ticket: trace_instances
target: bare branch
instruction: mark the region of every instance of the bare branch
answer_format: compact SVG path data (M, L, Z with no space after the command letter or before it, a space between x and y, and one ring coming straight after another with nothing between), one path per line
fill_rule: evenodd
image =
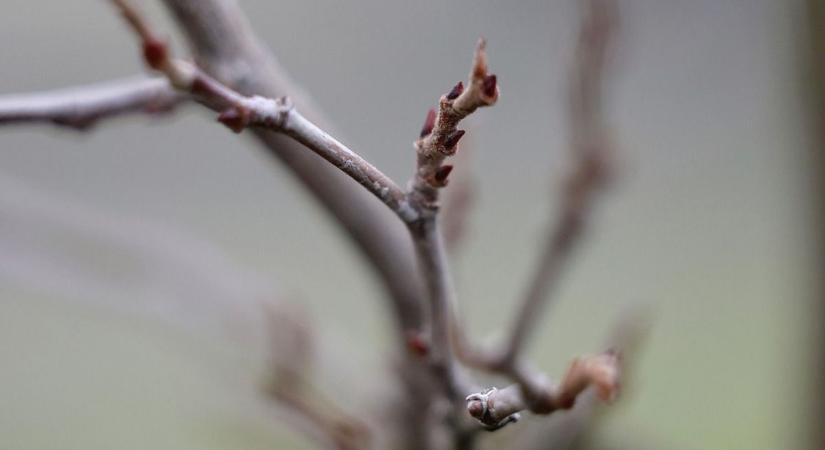
M81 130L85 130L102 120L130 113L154 114L171 111L182 99L164 78L133 77L126 79L113 81L85 86L68 88L44 92L0 96L0 125L28 123L39 123L52 124Z
M255 135L269 153L285 165L311 194L329 211L356 245L376 272L386 291L386 296L395 319L397 342L403 344L408 333L421 331L424 318L422 303L423 287L417 274L413 248L402 225L378 203L336 169L305 150L304 146L285 135L258 128L254 129ZM198 66L224 83L247 95L258 95L275 98L288 93L297 108L316 123L329 130L329 125L309 96L288 75L262 42L255 36L252 28L237 2L232 0L164 0L188 40Z
M632 396L635 379L634 368L638 365L651 323L648 309L635 307L621 313L617 322L612 329L606 344L621 353L621 393L623 401L627 399L628 395ZM586 393L580 395L573 410L568 414L547 427L543 427L536 435L529 439L530 444L527 448L540 449L549 448L561 450L574 448L579 439L596 425L602 416L603 409L599 408L598 396L593 393Z
M477 44L467 89L461 81L449 92L440 97L438 113L429 111L419 140L414 143L417 150L417 170L411 182L411 194L423 207L435 208L437 200L437 189L446 186L452 166L442 164L446 158L455 154L458 149L457 144L465 132L456 128L459 122L480 107L494 105L499 95L496 75L488 74L487 69L486 42L481 37Z
M523 348L526 340L536 327L536 323L548 301L550 292L568 261L571 252L586 227L596 195L609 176L608 160L611 146L601 114L601 82L606 50L616 22L616 8L613 0L588 0L580 31L570 83L569 123L570 129L570 146L575 165L567 180L563 193L561 210L555 224L551 227L537 267L522 305L510 329L508 342L503 357L504 362L515 361Z
M410 205L419 215L419 219L408 223L430 302L431 352L430 361L442 376L449 396L454 398L460 391L455 372L451 335L454 319L454 293L442 236L437 221L439 189L446 186L452 166L442 164L446 158L455 154L464 131L456 128L459 122L480 107L493 105L499 97L496 75L488 74L485 41L480 38L475 51L467 89L461 81L449 92L441 96L437 113L433 110L429 110L419 138L414 144L417 151L417 168L409 184L408 200Z
M153 34L149 26L126 0L113 0L138 36L142 41L144 57L148 65L164 74L175 88L192 95L195 100L220 114L218 120L235 132L239 132L248 127L259 127L286 134L303 144L308 148L340 169L380 199L404 221L409 222L417 218L417 213L406 203L406 195L394 182L365 160L298 113L287 98L270 99L259 96L246 97L208 75L196 66L170 56L168 47Z
M271 357L271 375L265 388L269 398L280 405L289 408L290 413L298 416L313 428L312 433L334 450L355 450L367 448L369 437L368 428L353 416L344 412L337 404L317 391L309 380L311 365L315 351L313 340L314 336L303 311L292 305L266 309L272 346Z
M533 379L529 382L529 391L525 388L526 380L502 389L491 388L479 393L467 396L467 409L470 414L489 429L495 430L518 418L516 414L525 409L537 414L549 414L560 409L572 409L578 395L591 386L595 387L600 398L604 401L611 401L618 393L618 355L612 351L598 355L578 358L573 362L559 385L554 387L547 387Z
M571 407L576 397L589 384L597 384L603 394L614 392L610 381L618 378L618 369L616 356L610 353L576 361L559 387L549 388L542 375L531 370L520 359L527 338L533 332L550 293L568 262L571 250L578 241L585 227L597 193L604 184L609 175L608 158L610 145L601 112L601 81L607 45L616 21L615 0L586 0L586 10L583 16L570 82L570 101L569 108L570 146L575 164L566 181L559 217L550 229L537 267L524 300L507 334L508 338L503 349L493 352L472 347L460 333L456 339L459 355L469 365L508 376L517 383L500 391L492 390L468 396L468 411L489 429L497 429L515 419L509 415L525 409L541 414ZM490 402L497 403L495 408L489 408Z

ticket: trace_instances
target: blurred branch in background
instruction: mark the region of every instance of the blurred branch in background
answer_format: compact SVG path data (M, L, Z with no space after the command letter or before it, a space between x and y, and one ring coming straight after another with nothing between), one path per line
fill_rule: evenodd
M94 125L101 120L130 113L147 114L151 115L170 112L181 100L165 79L159 78L135 77L126 79L97 84L38 93L0 96L0 124L46 123L73 128L82 131Z
M606 402L618 395L619 355L615 350L575 359L559 384L553 386L542 373L531 370L522 355L544 307L585 227L596 194L608 179L610 143L602 115L602 81L605 59L616 22L616 3L612 0L586 0L570 80L569 135L573 165L562 193L562 208L557 222L552 226L526 297L518 310L504 347L495 353L473 348L463 335L455 311L455 296L439 219L440 190L447 186L453 167L444 161L455 154L465 131L457 128L460 122L481 107L494 105L500 97L497 76L488 72L486 41L478 40L466 88L462 81L440 97L437 110L430 110L415 146L417 157L413 176L405 191L381 171L298 112L293 103L275 92L293 89L311 115L314 110L257 40L235 1L228 0L166 0L167 5L190 40L195 63L172 57L169 47L127 0L112 0L140 41L144 63L167 78L168 84L152 79L111 89L87 88L60 95L38 94L0 99L0 113L6 111L7 123L44 120L81 129L104 117L131 111L174 106L182 97L169 92L170 87L218 114L218 120L237 133L251 126L271 152L279 157L331 211L371 261L383 282L394 310L396 338L403 344L400 384L408 396L403 400L383 399L404 420L394 441L408 448L474 449L481 428L493 431L517 420L522 409L544 415L573 408L580 396L584 405L577 428L583 428L592 407L592 389ZM308 383L313 352L311 332L299 313L253 301L270 334L271 378L267 386L268 396L299 416L314 435L333 448L343 450L369 447L368 428ZM460 363L507 376L516 383L500 390L492 388L481 391ZM398 216L393 228L384 214L373 212L375 201L355 192L351 181L340 177L344 172ZM371 429L388 434L387 417ZM403 223L408 228L409 236L396 232ZM574 426L561 436L576 434ZM413 250L419 266L411 264Z

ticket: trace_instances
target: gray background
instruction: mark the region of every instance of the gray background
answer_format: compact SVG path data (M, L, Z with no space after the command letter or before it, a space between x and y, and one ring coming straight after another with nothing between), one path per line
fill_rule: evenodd
M642 439L678 449L800 448L809 373L804 370L810 345L813 287L811 160L801 122L798 47L806 23L800 1L623 1L621 37L608 91L608 116L618 141L619 177L597 212L591 233L574 260L533 350L536 362L551 374L560 374L572 356L598 350L611 323L628 305L652 305L654 321L626 400L616 407L599 431L606 440ZM483 34L503 93L497 107L478 112L469 127L470 166L480 185L467 245L454 261L461 309L477 338L495 337L526 280L565 168L564 81L577 21L575 2L256 1L242 2L259 34L329 115L346 142L400 183L411 175L413 142L428 107L466 73L475 39ZM1 230L9 246L21 243L63 255L62 264L103 282L127 279L142 271L121 251L96 248L94 236L79 241L53 230L30 232L12 206L25 191L44 204L72 204L135 223L155 223L212 243L224 259L272 285L280 294L308 305L320 335L318 381L327 391L344 390L348 401L367 404L382 379L389 323L373 280L340 232L281 168L271 163L250 141L214 124L212 115L191 107L171 117L118 120L85 135L42 127L0 128ZM304 448L307 444L255 401L253 382L261 357L241 340L224 340L253 319L244 314L222 329L215 314L192 320L199 303L181 303L182 328L128 314L144 296L113 289L94 301L56 287L52 289L0 268L0 447L5 449L156 448ZM130 75L142 70L132 37L104 1L4 1L0 22L0 93L47 89ZM159 27L173 29L155 1L145 3ZM193 283L182 272L179 284L196 293Z

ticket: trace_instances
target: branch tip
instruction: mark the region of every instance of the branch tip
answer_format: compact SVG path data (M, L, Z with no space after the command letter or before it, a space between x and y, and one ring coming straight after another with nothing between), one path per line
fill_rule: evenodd
M473 69L471 73L471 79L476 80L482 79L487 73L486 40L482 37L480 37L477 43L473 60Z

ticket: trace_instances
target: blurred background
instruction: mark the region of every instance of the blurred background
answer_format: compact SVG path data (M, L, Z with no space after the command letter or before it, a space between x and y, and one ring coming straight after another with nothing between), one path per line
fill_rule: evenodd
M304 304L317 335L316 382L327 392L344 392L343 400L368 407L386 380L391 321L374 279L342 233L304 192L246 136L235 136L198 108L187 107L170 116L118 118L84 134L44 126L0 128L0 449L131 449L314 448L260 400L257 381L266 362L256 301L292 301ZM598 207L590 232L570 266L532 350L537 366L558 377L573 356L600 350L611 326L626 309L644 305L652 323L625 396L598 425L596 441L601 448L724 449L815 448L808 438L818 422L811 410L822 375L812 364L819 321L817 156L810 116L811 90L806 67L823 55L809 51L811 1L620 1L622 22L606 90L606 112L617 141L618 178ZM402 184L412 173L414 141L427 109L458 80L465 79L476 38L486 36L492 72L497 73L503 96L497 106L474 114L469 130L471 155L465 162L478 186L466 242L453 260L461 312L477 339L495 339L520 296L535 258L537 243L555 209L565 164L565 80L579 18L575 1L284 1L246 0L241 2L262 39L333 121L341 139ZM4 1L0 24L0 94L64 87L131 75L143 71L133 39L105 1ZM164 10L154 1L142 6L184 51Z

